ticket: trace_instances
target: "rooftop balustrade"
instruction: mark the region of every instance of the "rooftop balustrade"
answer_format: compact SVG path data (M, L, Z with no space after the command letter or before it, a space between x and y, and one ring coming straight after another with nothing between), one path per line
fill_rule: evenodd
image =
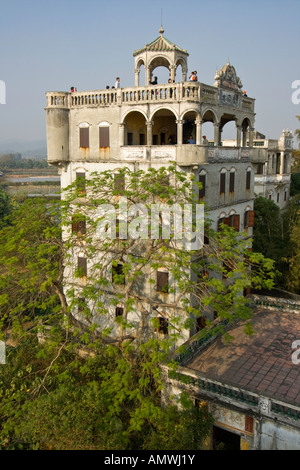
M214 105L218 105L218 88L197 82L196 83L186 82L175 83L140 87L129 87L117 89L109 89L92 91L74 92L47 92L47 108L54 108L58 107L63 108L92 107L100 107L115 106L125 104L140 104L156 102L165 102L194 101ZM243 110L254 111L254 99L241 97L240 105Z

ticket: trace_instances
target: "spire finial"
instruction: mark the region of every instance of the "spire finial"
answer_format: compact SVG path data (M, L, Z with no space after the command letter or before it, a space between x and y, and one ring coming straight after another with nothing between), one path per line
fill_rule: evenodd
M163 10L161 7L161 26L159 32L162 36L164 32L164 30L162 25L163 21L162 17L163 15Z

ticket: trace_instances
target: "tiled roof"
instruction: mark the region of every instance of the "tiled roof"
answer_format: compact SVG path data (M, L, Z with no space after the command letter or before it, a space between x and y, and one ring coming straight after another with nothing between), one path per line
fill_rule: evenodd
M192 369L200 374L223 383L289 403L296 406L300 406L300 364L294 364L292 360L293 349L291 344L296 340L300 340L300 313L283 312L261 309L256 312L251 321L255 331L254 335L250 337L245 335L242 324L229 331L235 340L228 344L220 336L195 357L185 364L185 368Z
M178 51L186 54L187 56L187 50L185 50L177 46L173 43L167 39L161 34L161 35L149 44L148 44L144 47L141 49L135 51L133 55L135 56L147 50L148 51L157 51L161 52L170 51Z

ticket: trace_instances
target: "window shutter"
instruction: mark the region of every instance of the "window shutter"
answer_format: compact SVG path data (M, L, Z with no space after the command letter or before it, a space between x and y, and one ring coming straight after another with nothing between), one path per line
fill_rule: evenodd
M235 178L235 172L231 172L230 175L229 188L229 192L234 192Z
M124 192L125 188L125 175L115 174L114 177L114 190L118 192L119 193Z
M77 233L78 231L78 225L77 218L76 216L72 216L72 233Z
M168 292L169 274L168 272L162 271L157 271L157 291L160 292Z
M234 214L233 217L233 227L235 231L239 232L240 228L240 215L238 214Z
M80 128L80 147L83 148L88 148L89 146L89 128L87 127L84 127Z
M253 210L250 210L249 213L248 226L250 227L254 227L255 214Z
M225 193L225 187L226 179L226 175L225 173L221 173L220 176L220 194Z
M220 228L221 224L223 224L229 226L231 225L230 221L230 217L222 217L224 218L220 218L218 222L218 231Z
M99 127L99 147L102 148L106 148L110 147L110 130L108 126L106 127Z
M246 174L246 190L249 190L251 185L251 172L249 169Z
M203 198L205 197L206 185L206 175L200 175L199 178L199 182L200 182L202 187L201 188L200 190L199 188L199 199Z
M87 277L87 259L82 257L78 257L78 269L81 271L82 277Z
M76 233L79 235L85 235L86 233L86 222L85 217L79 215L76 215L72 216L72 233Z

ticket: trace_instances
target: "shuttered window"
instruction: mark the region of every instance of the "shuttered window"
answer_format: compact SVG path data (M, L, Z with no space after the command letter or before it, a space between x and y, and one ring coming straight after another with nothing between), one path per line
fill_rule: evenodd
M157 329L156 329L158 332L163 334L166 335L168 334L168 320L163 317L158 317L157 319L159 323L159 325Z
M234 192L235 180L235 172L231 172L230 174L229 187L229 192Z
M165 271L157 271L157 291L160 292L168 292L169 280L169 273Z
M114 176L114 190L119 194L123 192L124 192L125 188L125 175L116 173Z
M99 130L99 147L102 148L106 148L110 147L110 130L108 126L105 126L101 127L100 125Z
M205 197L206 185L206 175L200 175L199 177L199 181L201 184L201 189L199 189L199 200L203 199Z
M244 226L245 228L250 227L254 227L254 221L255 215L254 217L254 212L253 210L249 210L245 212L244 217Z
M76 181L79 192L80 195L83 196L86 194L86 186L85 177L85 173L81 172L76 172Z
M221 228L222 223L223 224L229 226L230 224L230 218L228 217L223 217L219 219L218 222L218 230L222 229Z
M77 233L78 236L81 236L86 234L86 220L84 216L77 215L73 215L75 216L72 216L72 233Z
M115 266L112 266L112 279L114 283L124 285L125 283L125 278L123 270L123 265L120 263Z
M230 226L234 228L234 230L239 232L240 226L240 215L238 214L234 214L230 216Z
M81 127L80 130L80 147L83 148L88 148L89 146L89 128L87 127Z
M225 173L221 173L220 176L220 194L226 193L225 192L226 176L226 174Z
M81 277L87 277L87 259L83 257L78 257L78 270Z
M249 190L251 185L251 170L248 170L246 173L246 190Z

